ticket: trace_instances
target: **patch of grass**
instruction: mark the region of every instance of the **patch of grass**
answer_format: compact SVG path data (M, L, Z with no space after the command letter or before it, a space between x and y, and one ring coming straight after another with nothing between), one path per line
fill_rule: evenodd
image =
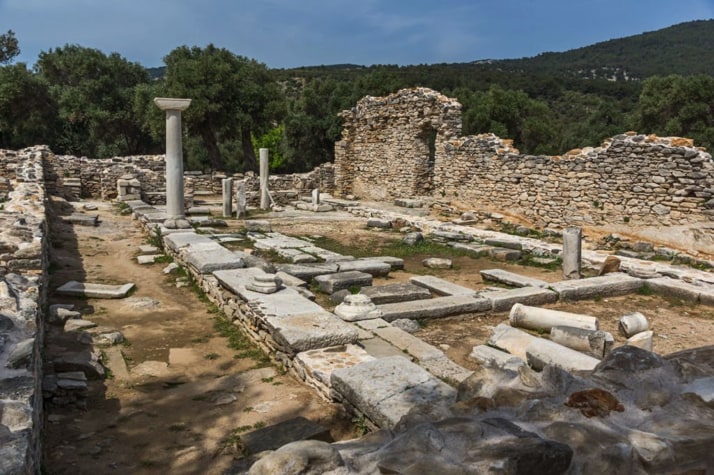
M274 377L267 377L265 378L261 378L261 381L264 383L271 383L274 379Z
M239 352L233 357L237 359L250 358L256 360L256 367L264 367L270 365L270 361L267 355L256 346L237 326L232 324L224 315L220 314L214 317L214 328L220 335L228 339L228 347Z
M639 295L646 296L650 296L655 294L655 291L645 283L638 288L637 293Z
M186 424L182 423L173 423L175 424L171 424L168 428L169 431L174 432L179 432L187 430L187 428Z
M219 354L215 353L209 353L204 356L205 359L210 360L214 360L219 358L220 356Z
M207 399L207 395L203 394L199 395L197 395L193 397L192 398L193 401L203 401Z
M370 431L367 422L366 417L363 415L353 417L351 421L353 425L353 430L356 436L361 437L365 435Z
M165 255L160 255L154 258L153 264L168 264L173 262L174 261L173 257L163 254Z
M272 249L254 249L253 255L260 257L272 263L281 264L289 264L293 262L289 259L282 256L276 251Z
M538 257L530 253L523 253L521 258L518 263L525 266L541 268L551 271L556 271L562 267L562 257L554 257L552 261L544 263L537 261Z
M150 231L146 239L147 244L148 244L162 250L164 249L163 240L161 234L159 226L157 225Z
M243 412L250 412L254 410L255 409L251 406L245 408L244 407Z
M263 421L258 421L253 425L253 429L260 429L266 426L266 423Z

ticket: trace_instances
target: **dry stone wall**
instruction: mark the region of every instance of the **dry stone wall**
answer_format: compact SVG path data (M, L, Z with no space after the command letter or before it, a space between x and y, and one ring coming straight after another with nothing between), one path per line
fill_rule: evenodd
M614 223L677 225L711 220L714 215L714 164L709 153L694 146L690 139L626 133L606 140L601 147L574 150L562 156L534 156L521 154L512 147L512 142L490 134L460 137L460 104L429 89L404 89L384 98L365 97L351 110L342 112L345 123L342 140L336 144L335 179L336 194L343 196L353 194L359 198L376 199L406 198L422 195L461 203L465 207L507 214L543 228L561 228L571 225L591 225ZM425 173L425 153L421 132L429 128L438 131L433 149L433 170Z
M40 473L40 433L42 425L42 364L41 353L44 331L43 319L46 306L48 258L48 248L46 212L46 196L43 181L43 161L51 152L45 147L34 147L17 152L0 151L0 169L8 184L8 191L0 206L0 473Z
M366 199L380 200L431 194L435 159L442 152L447 141L458 136L461 130L461 105L455 100L423 87L401 91L387 97L364 97L353 109L342 112L344 126L342 140L335 146L335 180L337 193L343 195L353 194Z

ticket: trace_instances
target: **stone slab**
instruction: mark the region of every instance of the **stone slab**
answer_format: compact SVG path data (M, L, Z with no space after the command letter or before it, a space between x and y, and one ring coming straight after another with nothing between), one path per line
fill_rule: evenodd
M472 296L454 295L429 299L378 305L377 307L382 313L382 318L387 321L391 321L402 318L418 319L425 318L438 318L469 313L473 313L490 311L492 305L490 300L483 298L477 298Z
M112 285L92 283L86 283L74 281L69 281L56 289L57 293L68 296L104 299L117 299L126 297L130 291L134 288L134 283L128 283L121 285Z
M520 259L521 255L521 251L516 250L507 248L498 247L494 247L489 250L489 256L497 260L506 261L516 261Z
M452 242L454 243L449 243L450 247L454 248L454 249L466 252L475 257L482 257L487 256L494 247L482 244L468 243L464 243Z
M346 344L337 346L310 350L298 353L294 360L295 365L299 372L303 372L302 377L310 384L314 386L323 393L326 397L330 398L331 380L331 375L334 370L351 366L376 359L362 347L354 344Z
M431 294L429 290L423 287L418 286L411 283L397 283L377 286L365 287L360 290L360 293L368 296L376 306L389 303L393 303L427 299L431 298Z
M485 345L479 345L474 347L468 357L473 360L484 366L489 366L510 369L515 369L525 364L524 360L504 351Z
M240 435L241 446L246 454L256 454L268 450L275 450L286 444L297 441L306 440L318 440L326 442L332 442L329 428L309 420L301 416L300 416L266 427Z
M564 300L575 300L624 295L636 292L642 286L643 280L623 273L612 273L601 276L583 279L566 280L550 284L551 289L558 293L560 298Z
M338 265L335 263L318 263L316 264L280 264L276 265L276 269L291 275L307 282L309 282L314 278L321 275L336 273L338 270Z
M332 387L343 398L381 428L393 429L402 417L408 413L414 406L424 404L433 407L449 407L456 401L456 390L430 374L424 369L403 357L395 356L367 362L354 366L334 371L331 379Z
M76 225L85 226L99 226L99 215L91 215L76 213L66 217L62 218L65 222Z
M140 245L139 248L139 252L143 255L148 255L155 254L160 252L160 249L155 246L151 245Z
M404 259L396 257L390 256L376 256L370 259L372 260L384 262L390 265L392 270L404 270Z
M491 336L488 341L488 345L505 351L527 362L526 348L536 337L523 331L504 324L499 324L494 329Z
M420 365L436 377L452 385L456 386L471 376L474 372L459 365L451 360L445 355L443 357L430 359L425 361L420 361Z
M535 287L546 288L549 284L545 281L525 276L501 269L486 269L480 271L482 279L515 287Z
M702 291L708 289L679 280L666 277L660 277L662 278L647 279L644 284L656 293L660 295L672 296L688 302L696 303L699 302ZM711 295L705 292L705 295Z
M267 317L265 321L274 340L292 354L315 349L355 343L358 338L358 332L355 326L320 308L320 312L310 313L303 313L296 315L281 315Z
M410 278L410 282L415 285L425 288L438 295L447 296L466 296L475 297L477 293L474 289L467 288L450 282L446 280L433 276L426 275L424 276L414 276Z
M331 294L339 290L346 289L357 286L361 287L370 286L372 285L372 275L364 272L354 271L348 271L346 272L339 272L331 274L321 275L314 277L315 281L318 285L320 290L325 293Z
M241 268L245 266L244 260L238 255L227 249L215 242L211 242L210 244L192 245L180 252L184 254L186 262L200 274L209 274L215 271Z
M317 304L302 296L294 287L284 287L272 294L265 294L248 290L246 286L254 281L254 277L267 274L259 268L252 267L248 268L216 271L212 273L223 286L254 306L267 316L282 316L325 313L339 319Z
M391 265L380 260L364 259L342 262L338 262L338 272L347 272L356 271L370 274L374 277L383 277L388 275L391 270Z
M489 246L514 250L521 251L523 250L523 246L521 242L517 240L513 239L499 238L488 238L484 240L485 244Z
M493 311L498 312L509 311L514 304L519 303L532 306L538 306L556 302L558 298L557 293L547 289L535 287L522 287L522 288L482 293L481 292L480 296L488 299L491 303Z
M178 232L174 232L164 236L164 242L167 247L175 252L182 248L189 246L200 244L215 243L209 236L195 233L196 232L182 230Z
M408 333L390 324L382 319L372 319L355 322L356 325L372 332L379 337L405 353L415 358L421 362L432 359L445 357L443 351Z
M153 255L141 255L137 256L137 263L141 265L153 264L155 261L160 255L159 254L155 254Z
M270 232L264 235L249 233L248 237L255 242L255 247L259 249L274 250L284 248L302 249L303 248L312 247L309 241L284 235L280 233Z

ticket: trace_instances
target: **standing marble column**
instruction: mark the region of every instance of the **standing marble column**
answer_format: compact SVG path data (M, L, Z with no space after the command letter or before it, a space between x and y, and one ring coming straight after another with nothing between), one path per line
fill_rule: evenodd
M237 211L236 218L247 218L247 204L245 186L245 180L240 180L237 184L236 203Z
M232 217L233 183L233 178L226 178L222 180L222 187L223 209L223 217Z
M185 218L182 143L181 112L189 107L192 99L164 98L154 98L154 103L162 110L166 112L166 209L167 218L163 225L167 228L190 228L190 224Z
M269 169L269 150L266 148L260 148L259 151L260 195L260 210L266 210L270 208L268 187Z
M581 250L582 232L581 228L575 227L568 227L563 232L563 245L562 260L563 274L566 279L580 279L581 275Z

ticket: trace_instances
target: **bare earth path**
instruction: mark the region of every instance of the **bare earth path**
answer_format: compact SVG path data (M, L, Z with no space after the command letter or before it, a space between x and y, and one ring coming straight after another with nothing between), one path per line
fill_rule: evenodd
M47 408L44 436L44 471L49 474L157 473L188 474L225 472L240 454L236 444L241 433L298 416L302 416L331 428L333 437L339 439L352 436L350 422L340 417L336 406L319 399L314 392L265 362L229 348L227 339L214 330L214 315L190 288L176 288L174 278L162 274L163 263L140 267L134 258L146 238L138 226L107 203L97 202L101 223L98 227L71 226L55 220L52 226L53 259L50 291L69 280L103 283L135 282L137 289L130 297L122 300L72 299L50 295L50 303L74 303L85 319L122 331L127 341L122 345L103 349L105 358L120 355L108 364L113 376L103 381L91 381L87 409ZM61 327L49 326L45 360L77 346L77 332L64 333ZM121 360L122 354L129 371L126 375Z

